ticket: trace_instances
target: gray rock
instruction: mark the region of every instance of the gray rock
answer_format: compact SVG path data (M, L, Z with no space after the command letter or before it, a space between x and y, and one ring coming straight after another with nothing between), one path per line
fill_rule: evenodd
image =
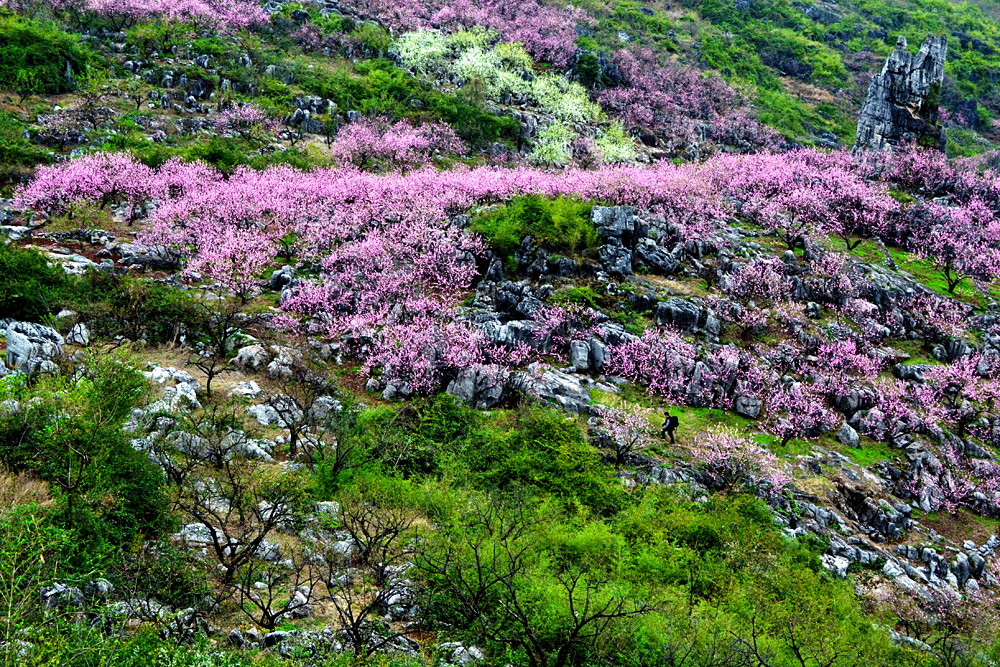
M263 640L263 645L266 647L272 647L288 640L292 636L290 632L284 631L273 631L264 635Z
M232 397L255 398L261 395L263 391L255 381L242 381L235 384L227 394Z
M477 409L488 409L494 407L502 401L505 392L506 378L497 376L479 368L465 368L447 385L446 392L456 397L464 403Z
M761 402L757 397L748 395L740 395L735 398L734 403L734 411L739 415L745 418L751 419L755 419L759 416L762 407Z
M853 427L846 423L845 422L838 431L836 435L837 440L842 444L848 447L856 448L860 446L860 439L858 433Z
M595 373L601 373L603 369L606 355L606 350L607 346L601 341L593 337L589 342L589 356L588 363L591 371Z
M438 645L436 653L441 656L444 661L445 665L450 665L456 667L466 667L481 662L486 659L482 650L474 646L467 646L458 642L449 642Z
M295 272L293 266L286 265L281 268L274 271L269 280L269 286L272 291L280 291L286 287L290 286L294 283L295 277Z
M716 339L721 329L721 324L714 312L702 305L699 300L690 300L673 297L662 302L658 303L654 312L654 317L658 325L670 325L688 333L703 333L710 339Z
M60 334L50 327L26 322L11 322L6 329L6 363L9 368L27 375L57 371L53 360L62 357L64 340Z
M199 523L191 523L183 526L180 532L172 535L172 539L185 542L192 545L206 545L212 543L212 538L210 530L205 524Z
M40 600L43 608L49 610L63 609L82 606L84 602L84 596L80 589L76 587L68 586L62 583L54 582L51 586L43 587L40 593Z
M87 326L82 323L76 323L70 330L66 338L66 342L69 344L81 346L88 346L91 339L91 335Z
M137 244L122 244L115 247L121 256L121 265L151 270L173 270L179 268L181 261L181 255L176 251L165 246L152 246Z
M633 268L633 256L632 252L618 243L607 243L599 247L598 256L604 269L610 274L617 276L627 276L632 274Z
M271 355L264 346L257 344L240 348L236 357L232 359L232 363L243 368L258 371L266 367L271 360Z
M846 578L847 572L850 562L846 558L839 556L833 556L829 554L824 554L821 558L822 563L831 573L834 577L842 579Z
M513 380L514 387L529 395L573 413L583 413L587 411L590 398L589 390L582 385L579 378L537 363L530 365L526 371L517 374Z
M590 371L590 347L588 342L584 341L574 341L570 343L570 362L575 371L584 373Z
M338 502L332 501L319 501L315 503L314 509L316 514L324 516L336 516L339 512L340 507Z
M262 540L255 553L257 557L268 562L277 562L281 560L281 551L279 545L268 540Z
M107 601L110 595L114 592L115 588L107 579L100 578L88 582L84 588L84 595L88 600Z
M944 136L938 125L938 102L944 76L944 66L947 48L947 36L928 36L916 54L908 52L906 39L900 35L895 49L886 62L881 72L872 77L867 96L859 115L855 150L884 150L900 144L922 140L924 144L929 140L944 149Z

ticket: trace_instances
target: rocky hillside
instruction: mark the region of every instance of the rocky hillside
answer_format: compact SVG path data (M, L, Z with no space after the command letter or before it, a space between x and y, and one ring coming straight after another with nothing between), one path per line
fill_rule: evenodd
M255 0L8 0L0 3L0 594L0 653L5 665L335 665L716 666L993 665L1000 654L1000 305L1000 175L994 150L996 7L923 1L832 3L455 2L435 0L258 4Z

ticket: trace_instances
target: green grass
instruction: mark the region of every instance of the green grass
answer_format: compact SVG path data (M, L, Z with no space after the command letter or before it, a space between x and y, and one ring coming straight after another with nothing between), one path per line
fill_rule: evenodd
M907 354L910 358L902 362L904 364L926 364L941 365L939 361L930 356L924 348L923 342L919 340L893 340L887 342L888 346L897 351Z
M947 282L931 262L907 251L898 248L888 247L889 253L897 267L896 273L907 277L935 292L949 298L953 298L976 307L986 306L987 298L975 288L971 279L965 279L956 288L954 294L949 292ZM849 253L871 264L884 265L885 255L873 240L864 240ZM831 248L840 252L846 252L846 247L842 239L832 237L827 240ZM1000 298L1000 288L994 285L989 288L988 297L994 299Z
M839 451L848 457L855 463L862 466L869 467L883 461L891 461L900 460L902 456L901 452L893 448L886 443L877 442L867 437L862 436L861 441L861 446L857 448L840 446Z

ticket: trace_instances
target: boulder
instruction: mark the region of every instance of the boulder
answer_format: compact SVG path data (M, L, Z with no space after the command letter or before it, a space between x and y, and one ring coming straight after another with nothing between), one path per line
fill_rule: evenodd
M263 391L255 381L242 381L235 384L228 393L229 397L254 398L260 396Z
M733 408L736 413L741 416L748 419L756 419L760 414L762 408L760 399L755 396L749 395L739 395L734 400Z
M619 242L614 243L607 243L599 247L598 256L603 267L608 273L617 276L622 277L631 275L633 270L633 256L632 251L622 246Z
M944 147L944 136L938 125L938 107L944 76L944 66L947 48L947 35L929 36L916 54L909 53L905 37L899 37L894 51L888 58L881 72L873 76L859 116L855 150L885 150L901 144L917 142Z
M68 344L81 346L85 347L89 345L91 338L90 331L86 325L82 323L76 323L70 330L67 335L66 340Z
M121 257L120 263L125 266L139 268L145 270L161 270L168 271L178 269L181 263L181 254L167 246L134 244L121 244L116 248Z
M573 413L585 413L588 409L590 394L588 389L583 386L580 378L538 363L530 364L527 371L518 373L513 379L514 387L529 395Z
M505 392L506 378L487 371L481 368L473 368L469 367L461 370L455 378L447 385L446 392L456 397L464 403L477 409L488 409L494 407L502 401Z
M74 607L80 607L84 602L84 596L79 588L66 585L55 581L51 586L42 587L40 594L40 601L44 609L51 610L59 610Z
M280 292L283 288L293 285L295 278L295 272L293 266L286 265L281 268L276 270L272 273L268 283L271 290Z
M844 423L837 433L836 438L840 443L848 447L855 448L860 447L860 439L858 433L853 427L846 423Z
M212 537L211 532L207 525L200 523L191 523L183 526L181 530L170 537L175 540L185 542L192 545L206 545L212 543Z
M458 642L448 642L438 645L436 653L440 655L445 665L457 667L466 667L481 662L486 659L482 650L474 646L467 646Z
M840 556L833 556L829 554L825 554L820 558L823 565L835 578L844 579L847 575L847 571L850 564L847 558Z
M27 375L56 372L58 370L53 360L62 357L64 340L60 334L50 327L26 322L11 322L6 329L6 363L9 368Z
M236 357L231 360L233 364L243 368L258 371L266 367L271 360L271 355L265 347L255 343L254 345L246 346L239 349Z
M584 373L590 371L590 346L588 342L584 341L572 341L570 344L570 363L575 371Z

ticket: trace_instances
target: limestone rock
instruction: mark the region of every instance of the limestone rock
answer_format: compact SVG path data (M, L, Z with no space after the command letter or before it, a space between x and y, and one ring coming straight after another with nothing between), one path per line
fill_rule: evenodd
M8 367L27 375L32 375L42 372L54 372L58 370L52 359L62 358L64 339L60 334L50 327L26 322L11 322L6 329L6 359Z
M938 126L938 100L943 80L947 43L946 36L929 36L916 54L908 52L906 39L900 35L894 51L887 60L881 72L872 77L867 97L862 107L859 117L855 150L884 150L905 142L919 141L925 145L929 144L944 147L944 134Z

